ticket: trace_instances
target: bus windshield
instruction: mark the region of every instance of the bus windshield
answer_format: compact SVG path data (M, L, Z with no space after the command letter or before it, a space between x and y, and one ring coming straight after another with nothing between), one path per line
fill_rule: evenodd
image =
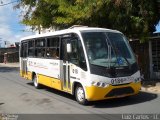
M90 64L99 66L108 67L106 68L115 67L122 67L126 66L131 67L129 66L136 62L135 57L126 39L123 34L119 33L107 32L82 32L82 35L86 49L88 57Z

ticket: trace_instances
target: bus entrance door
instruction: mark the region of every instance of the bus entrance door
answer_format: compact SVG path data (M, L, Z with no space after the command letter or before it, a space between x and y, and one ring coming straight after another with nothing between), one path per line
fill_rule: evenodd
M70 65L68 61L69 60L69 56L67 52L67 44L69 41L69 39L67 38L63 38L62 43L62 47L61 51L62 49L61 55L62 53L63 66L62 70L63 68L62 72L63 71L62 83L62 87L64 91L71 92L70 76Z
M27 78L27 56L28 52L27 54L28 44L26 43L22 43L22 45L21 49L22 53L21 52L22 56L21 63L21 67L22 69L21 68L22 76L25 78Z

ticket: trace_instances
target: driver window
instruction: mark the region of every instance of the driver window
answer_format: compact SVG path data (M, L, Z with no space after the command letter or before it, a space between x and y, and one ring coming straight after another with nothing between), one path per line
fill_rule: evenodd
M76 39L72 39L71 41L72 53L70 53L70 62L76 65L78 65L78 45L77 41L79 40Z
M70 62L78 66L84 70L86 71L87 69L85 58L82 45L80 40L77 39L79 38L75 38L71 40L72 52L71 54L70 52Z

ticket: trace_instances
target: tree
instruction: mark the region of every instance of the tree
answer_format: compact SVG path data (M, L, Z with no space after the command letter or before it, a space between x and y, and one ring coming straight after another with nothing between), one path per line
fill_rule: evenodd
M109 28L112 29L116 29L121 31L131 38L141 38L142 43L149 35L155 31L155 28L158 23L160 19L160 16L158 8L158 4L157 0L20 0L19 4L16 7L18 8L25 7L24 13L23 16L22 23L32 26L33 28L37 28L37 26L40 26L44 28L55 27L61 28L63 29L75 24L79 25L80 24L89 26Z

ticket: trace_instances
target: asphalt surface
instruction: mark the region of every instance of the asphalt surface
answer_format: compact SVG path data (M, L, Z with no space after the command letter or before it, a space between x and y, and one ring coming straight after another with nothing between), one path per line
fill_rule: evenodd
M56 116L59 118L60 117L64 118L68 117L68 119L81 119L84 117L88 119L109 119L114 119L119 118L124 114L155 114L160 113L160 94L158 93L154 93L142 91L137 95L136 96L132 96L128 98L114 99L101 101L93 102L86 106L80 105L75 101L74 97L66 93L61 92L47 87L43 87L42 89L35 89L31 81L26 80L20 77L19 74L19 68L15 66L10 67L8 66L4 66L0 65L0 113L19 114L39 114L43 114L43 116L39 116L38 115L39 119L44 118L44 114L48 114L49 118L53 118L52 114L68 114L68 116L60 115ZM74 114L84 114L81 116L77 117L77 115L72 115ZM26 118L25 115L22 116L22 119ZM29 116L30 115L28 115L27 120ZM83 115L85 114L86 116Z

